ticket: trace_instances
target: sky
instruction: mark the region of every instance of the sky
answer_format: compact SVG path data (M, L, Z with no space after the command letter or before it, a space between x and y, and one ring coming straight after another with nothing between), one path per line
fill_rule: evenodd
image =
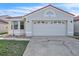
M48 5L48 3L0 3L0 15L4 15L15 16L22 16L31 12L38 9ZM73 14L77 16L78 14L79 16L79 4L77 3L52 3L52 5L66 11Z

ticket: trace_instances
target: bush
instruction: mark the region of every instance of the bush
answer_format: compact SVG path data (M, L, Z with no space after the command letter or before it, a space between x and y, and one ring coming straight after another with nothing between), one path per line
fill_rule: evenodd
M1 32L0 35L7 34L9 32Z
M79 36L79 33L75 32L74 35L75 36Z

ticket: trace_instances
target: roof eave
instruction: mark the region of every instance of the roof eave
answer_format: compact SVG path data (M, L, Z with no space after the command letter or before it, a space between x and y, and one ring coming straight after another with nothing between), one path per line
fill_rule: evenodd
M56 7L50 4L48 5L43 7L36 10L25 15L23 16L27 16L33 13L45 8L49 6L50 6L59 10L64 12L73 16L76 16L73 14L68 12Z

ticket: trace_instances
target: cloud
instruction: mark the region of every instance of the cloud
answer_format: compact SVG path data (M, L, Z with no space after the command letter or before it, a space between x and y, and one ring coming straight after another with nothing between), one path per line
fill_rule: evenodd
M15 8L23 11L28 11L25 13L28 13L38 9L42 7L48 5L47 4L38 6L28 7L17 7Z
M47 5L48 4L44 4L42 2L40 6L33 6L27 7L29 6L22 6L24 7L20 6L22 7L17 7L10 9L4 10L0 10L0 15L4 15L17 16L21 16L31 12L40 8ZM79 15L79 4L75 3L69 3L71 4L67 3L55 3L51 4L62 9L76 15Z
M30 7L26 6L28 7L16 7L12 9L4 10L0 10L0 15L4 15L17 16L21 16L31 12L42 7L43 6L47 4L41 4L40 6L36 6Z
M61 4L58 4L57 6L57 4L55 5L62 9L71 13L77 16L78 14L79 16L79 4L77 3L65 3Z
M79 4L75 3L77 4L67 4L66 7L69 11L71 13L75 14L76 16L79 15Z

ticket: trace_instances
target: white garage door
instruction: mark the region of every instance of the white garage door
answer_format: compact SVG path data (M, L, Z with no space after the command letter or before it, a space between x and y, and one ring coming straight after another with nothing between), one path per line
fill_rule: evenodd
M33 36L65 36L66 34L66 20L35 20L31 21L33 22Z

